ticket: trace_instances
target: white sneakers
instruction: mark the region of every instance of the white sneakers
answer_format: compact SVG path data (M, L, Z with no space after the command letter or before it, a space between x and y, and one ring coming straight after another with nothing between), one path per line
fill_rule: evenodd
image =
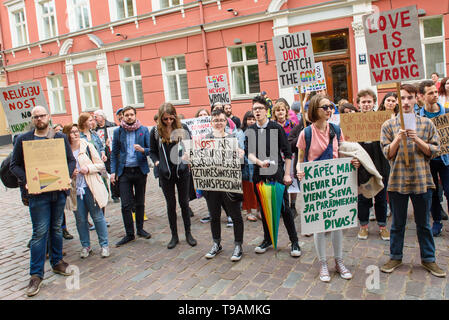
M80 257L83 259L88 257L92 252L93 251L91 247L83 247L80 253ZM109 257L110 255L110 251L108 246L106 246L101 248L101 257L104 258Z
M104 258L109 257L110 253L109 247L107 246L103 247L101 249L101 254L102 258Z

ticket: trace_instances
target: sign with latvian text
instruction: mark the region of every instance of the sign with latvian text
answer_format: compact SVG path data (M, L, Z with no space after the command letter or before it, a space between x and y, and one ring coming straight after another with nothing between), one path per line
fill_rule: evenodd
M381 128L383 123L391 118L392 111L378 111L372 112L361 112L340 114L340 126L344 134L346 141L355 142L359 142L380 141Z

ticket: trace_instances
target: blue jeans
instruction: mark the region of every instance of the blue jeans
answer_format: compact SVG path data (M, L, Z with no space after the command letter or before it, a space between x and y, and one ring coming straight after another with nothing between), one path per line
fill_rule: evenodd
M88 221L88 212L90 212L98 237L99 243L102 248L108 246L108 234L106 222L102 211L95 202L92 194L89 188L85 187L85 193L82 200L77 194L77 209L78 210L74 211L76 221L76 225L80 238L81 245L86 248L90 246L90 237Z
M418 194L401 194L397 192L389 192L389 197L392 208L392 218L393 216L390 235L390 258L394 260L402 260L403 254L403 248L405 229L407 218L408 202L410 197L412 202L414 210L414 217L416 225L416 229L420 250L421 260L424 262L435 262L435 245L429 221L430 213L430 209L433 190L429 188L426 193Z
M442 221L442 207L440 202L439 191L439 182L438 175L441 180L442 187L446 196L449 195L449 167L445 166L442 160L434 159L430 161L430 166L431 172L436 189L433 193L432 199L431 210L433 221L438 222Z
M30 245L30 253L31 257L30 264L30 275L36 275L43 279L47 248L47 240L49 240L49 247L50 263L53 268L62 258L63 241L61 228L66 200L66 196L65 192L56 191L58 192L49 192L38 195L29 196L29 208L32 224L33 233Z

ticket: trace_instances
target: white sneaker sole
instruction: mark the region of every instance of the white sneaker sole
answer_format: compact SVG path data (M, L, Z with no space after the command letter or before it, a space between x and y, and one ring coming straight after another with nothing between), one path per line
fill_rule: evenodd
M300 257L301 255L301 251L292 251L291 254L292 257Z

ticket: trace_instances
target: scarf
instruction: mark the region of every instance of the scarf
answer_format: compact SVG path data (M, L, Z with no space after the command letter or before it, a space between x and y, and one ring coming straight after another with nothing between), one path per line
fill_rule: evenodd
M139 120L135 120L137 121L132 125L128 125L123 119L120 124L120 126L124 129L129 132L133 132L140 128L141 126L141 124Z

